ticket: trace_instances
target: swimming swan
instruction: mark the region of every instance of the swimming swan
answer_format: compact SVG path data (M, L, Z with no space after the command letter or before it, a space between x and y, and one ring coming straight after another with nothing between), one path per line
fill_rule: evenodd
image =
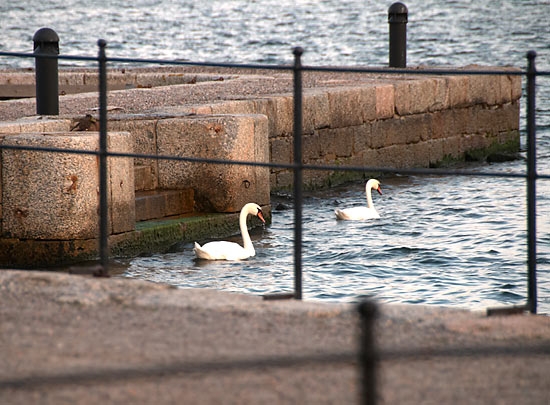
M194 250L197 258L209 260L241 260L255 255L255 250L248 232L247 223L247 219L248 215L256 215L261 221L265 223L262 212L261 207L254 203L248 203L240 210L239 222L244 248L237 243L226 241L217 241L206 243L202 247L195 241Z
M366 189L367 207L355 207L343 209L336 209L335 212L336 218L342 220L358 220L375 219L380 217L378 213L374 207L371 194L371 190L376 189L381 195L382 193L379 181L375 179L370 179L366 184Z

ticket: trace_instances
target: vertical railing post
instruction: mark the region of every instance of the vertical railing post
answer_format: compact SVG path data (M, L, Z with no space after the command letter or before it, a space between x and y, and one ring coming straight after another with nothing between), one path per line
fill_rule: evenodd
M294 59L293 75L294 89L294 120L293 131L294 153L294 224L295 228L294 239L294 250L295 284L294 299L302 299L302 204L303 200L302 193L302 100L302 71L301 56L303 53L303 48L297 47L293 49Z
M402 2L396 2L391 5L388 10L389 36L389 67L402 68L406 68L406 50L407 46L406 35L406 27L408 20L408 9Z
M58 61L56 57L59 53L59 38L56 32L49 28L41 28L34 34L33 39L34 47L33 53L38 56L35 59L35 76L36 98L36 111L37 115L59 115L59 92L58 69ZM40 57L41 55L49 57Z
M535 65L536 51L529 51L527 54L528 63L527 76L527 212L528 256L528 300L527 305L530 312L535 314L537 310L537 294L536 271L536 180L537 176L536 165L536 135L535 112L535 93L536 69Z
M107 168L107 77L106 64L107 60L105 51L106 45L106 41L102 39L98 40L99 52L98 56L99 68L99 189L100 199L99 203L100 227L99 243L100 265L99 276L108 276L108 262L109 258L108 243L108 204L107 195L108 197Z
M360 395L360 399L359 403L365 405L372 405L376 404L377 398L377 391L376 386L377 382L376 373L378 356L376 351L375 338L375 322L377 314L377 309L375 303L367 300L360 303L358 309L360 317L360 332L359 363L361 368Z

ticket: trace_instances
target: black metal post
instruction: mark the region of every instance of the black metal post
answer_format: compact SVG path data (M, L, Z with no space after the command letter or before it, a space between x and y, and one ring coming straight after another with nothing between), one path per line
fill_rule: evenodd
M100 269L97 275L105 277L108 276L108 262L109 258L108 243L108 202L107 197L108 193L107 174L107 78L106 64L107 60L105 51L106 45L106 41L102 39L98 40L99 52L98 56L99 68L99 164L99 187L100 199L99 203L100 227L99 243L100 263Z
M406 68L406 25L408 21L408 9L402 2L396 2L391 5L388 10L389 36L389 67L402 68Z
M58 71L58 61L56 56L59 54L59 38L56 32L49 28L41 28L34 34L33 39L34 47L33 53L37 56L35 59L35 75L36 97L36 109L37 115L59 115L59 94Z
M375 303L370 301L364 301L359 304L358 310L360 315L360 347L359 349L361 373L360 389L360 403L366 405L375 405L377 400L376 389L377 380L376 376L377 362L377 357L375 341L375 322L377 314L377 309Z
M295 237L294 244L295 286L294 299L302 299L302 199L303 201L302 192L302 123L302 71L301 56L303 53L303 48L297 47L292 50L295 58L293 71L294 89L294 124L293 129L294 151L294 215Z
M535 314L537 310L536 258L536 180L537 176L536 165L536 140L535 109L535 91L536 69L535 65L536 51L529 51L527 54L528 63L527 80L527 210L528 258L528 300L527 305L528 309L531 313Z

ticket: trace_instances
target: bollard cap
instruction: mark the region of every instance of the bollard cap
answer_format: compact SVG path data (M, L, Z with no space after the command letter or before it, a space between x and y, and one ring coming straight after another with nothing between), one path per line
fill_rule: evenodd
M59 38L57 34L53 29L47 28L42 28L35 32L33 37L34 47L35 50L43 44L50 44L55 45L58 54L59 52Z
M405 4L400 2L396 2L391 5L388 10L388 23L408 23L408 10Z

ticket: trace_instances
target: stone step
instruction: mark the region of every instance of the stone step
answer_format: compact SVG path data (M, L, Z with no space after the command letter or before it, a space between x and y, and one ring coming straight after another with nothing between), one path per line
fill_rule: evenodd
M142 221L154 219L159 219L193 212L194 206L194 193L192 189L183 189L181 190L163 190L141 191L136 191L135 201L136 221Z
M141 165L134 165L134 177L135 191L155 190L156 186L153 172L151 166Z

